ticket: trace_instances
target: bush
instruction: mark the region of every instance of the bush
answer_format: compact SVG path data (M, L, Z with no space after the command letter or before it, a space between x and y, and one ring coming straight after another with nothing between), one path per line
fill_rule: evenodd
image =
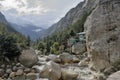
M20 55L20 51L17 46L16 39L15 40L12 36L4 34L0 34L0 56L3 58L7 57L7 58L11 60L16 57Z

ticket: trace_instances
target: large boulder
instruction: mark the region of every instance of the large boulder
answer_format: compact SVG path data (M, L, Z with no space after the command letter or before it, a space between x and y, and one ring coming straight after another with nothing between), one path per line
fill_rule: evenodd
M73 56L70 54L65 52L63 53L58 56L60 58L62 63L71 63L73 59Z
M19 58L20 63L27 67L31 67L37 63L38 62L38 58L36 54L35 55L35 51L30 49L31 50L23 50L23 51Z
M120 5L119 7L120 3L119 0L98 0L99 2L99 3L96 7L92 12L90 16L88 17L86 22L84 26L85 27L87 42L87 48L89 56L91 61L90 61L92 66L91 67L95 69L93 70L100 71L101 71L106 68L110 66L109 65L116 61L116 60L120 58L120 14L119 16L120 12Z
M107 80L120 80L120 71L119 71L115 73L114 73L109 76Z
M78 75L79 74L71 70L62 69L62 80L77 80Z
M82 54L87 51L86 47L86 43L82 43L81 42L74 44L72 47L72 52L76 54Z
M49 78L51 80L59 80L61 77L61 69L60 65L51 61L47 63L46 62L46 66L45 64L41 69L40 73L40 77L47 78Z

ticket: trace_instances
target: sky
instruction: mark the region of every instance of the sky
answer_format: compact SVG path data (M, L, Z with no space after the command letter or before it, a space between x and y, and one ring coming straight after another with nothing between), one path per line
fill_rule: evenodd
M8 21L13 22L11 23L16 23L21 25L28 24L28 23L33 24L39 27L47 28L58 21L63 17L64 17L67 12L72 8L76 6L79 2L84 1L82 0L0 0L0 11L4 14Z

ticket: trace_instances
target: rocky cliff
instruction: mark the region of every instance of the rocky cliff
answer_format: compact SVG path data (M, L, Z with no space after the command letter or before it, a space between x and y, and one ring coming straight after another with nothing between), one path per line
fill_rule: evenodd
M120 27L120 0L97 0L98 2L98 4L92 12L90 16L88 17L84 27L85 27L86 34L87 40L87 47L90 59L91 59L91 68L95 70L96 71L102 71L106 68L107 68L118 59L120 58Z

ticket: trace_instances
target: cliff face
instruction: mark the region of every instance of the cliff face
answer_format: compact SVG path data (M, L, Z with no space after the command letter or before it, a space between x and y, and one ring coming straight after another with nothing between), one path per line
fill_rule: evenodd
M114 62L118 59L120 58L120 0L98 0L99 3L98 4L91 14L88 18L86 22L84 28L85 26L85 30L87 35L86 34L87 40L87 47L90 59L91 59L91 66L94 70L99 71L103 70L108 67Z
M45 31L44 35L47 36L57 32L62 31L68 27L72 26L75 22L77 22L84 14L88 13L93 10L98 2L96 1L98 0L85 0L85 1L80 3L74 8L69 11L65 16L66 17L64 17L59 21L55 24L54 24L49 28Z

